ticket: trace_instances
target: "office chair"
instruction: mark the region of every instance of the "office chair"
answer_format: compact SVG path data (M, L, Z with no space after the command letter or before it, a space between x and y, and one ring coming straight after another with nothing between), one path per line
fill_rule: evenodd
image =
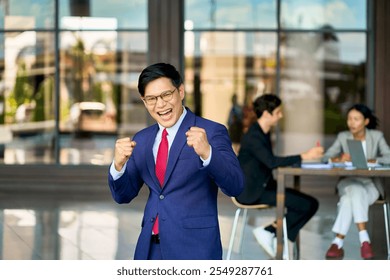
M239 239L238 249L238 253L241 253L243 236L245 231L247 220L248 209L256 209L258 210L275 208L273 206L266 204L247 205L239 203L233 196L232 201L237 207L231 233L227 255L226 259L230 261L236 234L240 216L241 210L243 210L241 231ZM286 254L287 260L289 255L288 248L287 228L286 223L286 217L283 220L283 233L284 247Z

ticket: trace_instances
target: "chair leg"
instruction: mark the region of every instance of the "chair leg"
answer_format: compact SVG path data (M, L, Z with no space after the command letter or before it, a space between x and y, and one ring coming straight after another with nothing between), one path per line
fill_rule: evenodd
M238 247L238 253L241 254L242 250L243 239L247 222L248 213L248 209L243 209L243 216L241 229Z
M390 224L389 213L390 208L389 204L390 204L389 202L384 202L383 207L384 212L385 228L386 237L387 249L387 259L390 260L390 241L389 222Z
M300 258L300 241L299 234L298 236L295 242L294 241L293 255L293 259L295 260L299 260Z
M285 216L283 219L283 234L284 246L283 244L284 249L283 249L285 253L286 257L286 260L288 260L290 259L289 252L288 239L287 228L287 224Z
M239 208L236 210L235 217L233 223L230 239L229 244L229 246L226 259L229 260L230 260L232 251L233 249L235 236L237 229L237 225L238 223L241 210L241 208Z

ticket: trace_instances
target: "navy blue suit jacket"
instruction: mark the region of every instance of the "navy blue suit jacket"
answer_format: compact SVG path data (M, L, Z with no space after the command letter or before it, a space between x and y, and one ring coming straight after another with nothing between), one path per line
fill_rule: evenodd
M238 196L243 189L244 177L237 158L232 149L231 143L225 126L194 115L187 107L187 113L179 129L170 149L164 184L162 189L155 174L155 164L152 149L155 138L159 128L156 124L142 130L135 135L133 139L137 144L127 164L125 173L115 182L109 174L109 184L114 200L119 203L128 203L137 196L142 186L146 185L150 192L144 211L141 231L135 251L134 259L147 259L149 250L152 228L156 215L159 214L159 227L160 243L163 259L222 259L222 250L217 209L217 196L219 187L227 196ZM212 148L212 157L208 166L204 167L200 158L193 149L186 144L186 131L193 126L201 127L206 130L208 140Z

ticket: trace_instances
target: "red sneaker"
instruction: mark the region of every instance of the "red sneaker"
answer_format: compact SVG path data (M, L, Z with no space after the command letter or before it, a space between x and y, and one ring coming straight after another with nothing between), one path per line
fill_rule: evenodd
M363 259L373 259L374 256L371 245L370 243L366 241L367 242L363 242L361 246L361 255Z
M331 244L331 245L326 254L326 259L335 260L339 260L343 259L344 255L344 251L343 248L337 248L339 247L335 244Z

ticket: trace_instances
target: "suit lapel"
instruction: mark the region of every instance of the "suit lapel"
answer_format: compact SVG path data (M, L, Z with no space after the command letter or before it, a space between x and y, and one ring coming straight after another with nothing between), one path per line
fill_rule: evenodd
M366 154L367 152L366 158L368 159L372 159L376 157L373 150L374 149L372 135L369 131L370 130L366 129Z
M347 140L349 139L353 140L354 139L352 133L348 131L348 135L347 133L346 135L342 141L342 153L346 153L350 154L349 148L348 147Z

